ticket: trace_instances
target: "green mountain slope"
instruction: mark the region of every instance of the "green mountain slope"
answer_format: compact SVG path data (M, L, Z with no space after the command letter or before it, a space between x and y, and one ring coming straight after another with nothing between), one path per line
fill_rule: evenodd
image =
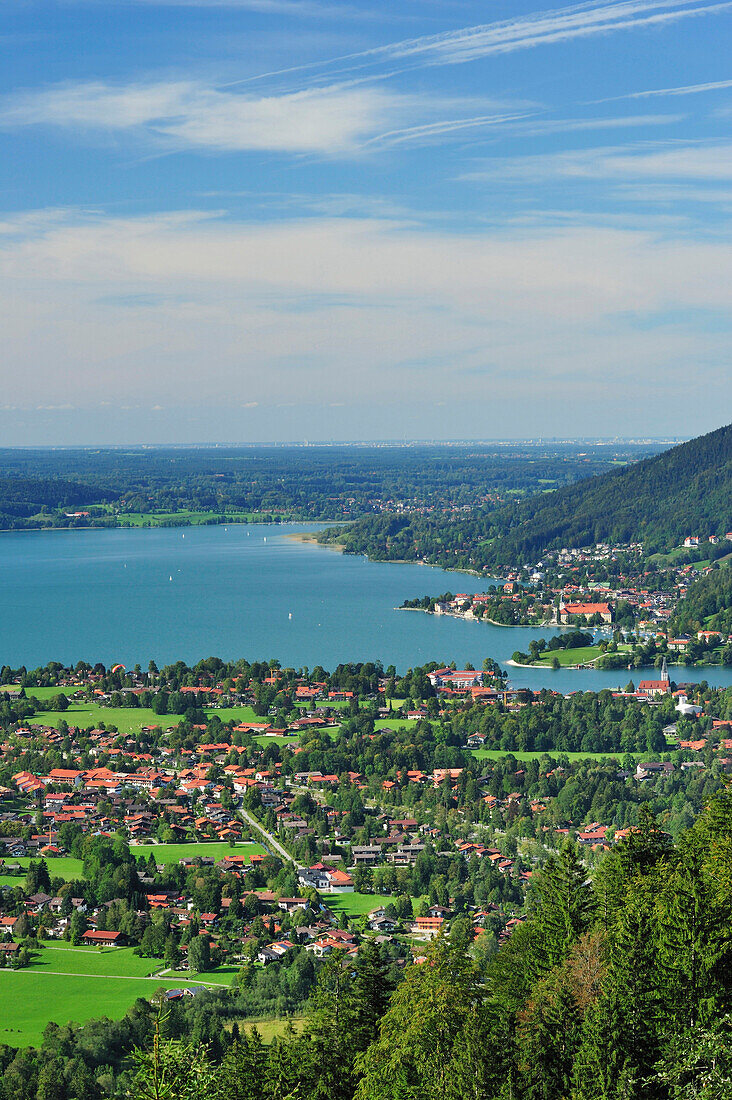
M494 510L479 508L467 513L367 517L338 532L325 532L323 541L335 537L351 553L366 553L375 559L425 559L445 566L499 569L504 566L537 561L547 549L587 546L599 542L626 543L641 540L648 553L678 546L687 535L723 535L732 528L732 424L627 467L577 482L552 493L537 494L519 503Z
M508 562L534 557L551 548L584 546L605 541L620 543L643 541L646 550L667 549L680 544L686 535L724 535L732 526L732 424L621 470L592 478L547 496L531 498L514 509L496 515L496 541L490 548L495 561Z

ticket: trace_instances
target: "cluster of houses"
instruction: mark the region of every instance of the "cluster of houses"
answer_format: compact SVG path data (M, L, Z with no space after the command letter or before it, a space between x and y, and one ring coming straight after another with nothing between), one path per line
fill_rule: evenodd
M704 536L694 535L686 536L683 542L683 548L696 548L706 543L713 545L719 544L721 540L720 537L714 534ZM732 542L732 532L727 532L724 536L724 540Z

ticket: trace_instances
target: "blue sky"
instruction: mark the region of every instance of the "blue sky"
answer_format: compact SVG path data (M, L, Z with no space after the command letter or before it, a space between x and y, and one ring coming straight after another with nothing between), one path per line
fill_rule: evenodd
M691 436L729 421L732 273L732 2L628 0L567 5L417 0L359 3L304 0L3 0L0 39L0 319L3 336L0 437L8 443L144 442L583 436Z

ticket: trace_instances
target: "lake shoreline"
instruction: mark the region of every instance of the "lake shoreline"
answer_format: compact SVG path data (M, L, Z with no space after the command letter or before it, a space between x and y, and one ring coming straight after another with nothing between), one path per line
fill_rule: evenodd
M509 629L540 629L553 626L558 627L562 625L548 622L533 624L508 624L500 623L486 616L479 617L475 616L469 617L459 612L442 612L438 613L430 611L426 608L401 606L392 609L396 611L417 611L440 618L446 618L459 619L466 622L486 623L492 626ZM533 666L520 666L524 667L535 667ZM496 583L501 583L499 579Z

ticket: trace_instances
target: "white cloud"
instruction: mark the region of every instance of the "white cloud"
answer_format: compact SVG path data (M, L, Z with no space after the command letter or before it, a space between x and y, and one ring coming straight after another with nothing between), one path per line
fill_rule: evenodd
M214 150L261 150L327 154L354 150L363 139L413 108L411 101L376 89L331 87L276 96L252 96L224 91L193 82L164 82L114 87L103 83L88 83L8 97L0 110L0 123L6 126L44 125L105 130L145 129L148 133L196 147Z
M706 319L727 316L732 306L732 251L726 238L696 242L665 227L663 233L609 226L521 226L466 236L379 219L315 218L276 224L246 224L189 215L133 219L70 216L66 223L25 220L26 230L0 240L0 326L3 332L3 370L13 363L13 374L1 380L17 405L87 405L104 401L169 405L261 405L410 403L418 393L441 397L455 391L488 401L494 392L527 400L546 394L573 403L580 390L591 401L603 400L608 384L631 399L642 377L644 390L676 386L681 396L692 366L697 386L709 377L729 379L728 333Z
M528 181L559 179L623 181L643 179L661 179L708 181L714 182L732 178L732 143L694 143L679 141L628 146L584 149L539 155L499 158L486 161L476 170L464 175L463 179L472 179Z
M373 53L380 53L394 59L402 59L417 56L428 58L434 63L461 63L494 54L529 48L653 24L659 24L684 18L727 10L731 5L727 3L691 3L687 0L627 0L621 3L610 4L599 2L584 3L546 12L534 13L516 18L393 44Z
M696 84L639 91L598 100L590 101L594 104L657 97L671 97L698 94L732 88L732 80L723 80Z
M647 127L669 125L682 121L686 116L678 114L642 115L605 118L567 119L548 119L514 124L510 129L514 132L526 136L540 136L558 133L565 133L607 129L621 129L635 127Z
M9 96L0 105L0 125L7 128L40 125L96 131L132 131L197 149L244 151L269 151L301 154L350 155L376 143L387 144L446 136L463 129L497 124L524 115L484 114L458 118L451 117L456 108L486 108L486 102L402 94L363 84L335 85L272 96L255 96L190 82L163 82L114 86L98 82L56 87Z
M258 78L248 78L241 83L291 73L325 70L341 73L387 64L392 67L408 68L417 65L445 65L466 63L490 56L650 26L659 26L687 18L722 13L732 7L730 0L712 3L701 0L623 0L619 3L608 3L603 0L590 1L544 12L535 12L513 18L395 42L382 46L329 59L261 74Z

